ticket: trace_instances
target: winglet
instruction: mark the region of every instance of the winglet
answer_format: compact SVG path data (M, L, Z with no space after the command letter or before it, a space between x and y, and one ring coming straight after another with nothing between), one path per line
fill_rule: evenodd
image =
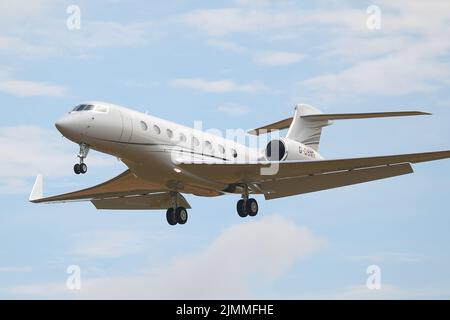
M30 195L29 200L30 202L34 202L43 198L43 175L39 174L37 177Z

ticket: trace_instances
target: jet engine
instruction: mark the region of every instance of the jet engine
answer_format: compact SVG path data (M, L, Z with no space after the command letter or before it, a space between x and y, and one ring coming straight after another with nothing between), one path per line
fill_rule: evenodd
M268 144L265 149L265 156L268 161L275 161L304 160L314 158L317 156L316 152L310 148L299 142L294 140L283 138L271 140Z

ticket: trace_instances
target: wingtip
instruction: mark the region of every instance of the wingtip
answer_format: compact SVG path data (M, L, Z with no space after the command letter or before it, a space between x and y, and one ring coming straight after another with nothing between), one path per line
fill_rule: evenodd
M31 202L35 202L43 198L43 176L44 175L41 174L37 175L34 185L30 194L29 201Z

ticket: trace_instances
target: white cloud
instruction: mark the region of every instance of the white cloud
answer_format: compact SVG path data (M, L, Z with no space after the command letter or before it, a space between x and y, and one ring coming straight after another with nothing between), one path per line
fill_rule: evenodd
M365 8L348 8L334 4L324 9L320 8L302 9L290 2L270 3L250 0L237 2L234 6L226 8L194 10L183 15L181 21L216 41L216 46L232 51L250 54L254 62L266 65L280 65L298 62L302 56L266 53L260 50L244 49L226 38L235 34L252 37L261 43L268 43L272 48L274 43L284 42L286 49L290 45L298 43L299 39L323 36L325 41L309 41L310 47L301 50L312 56L311 52L318 52L314 55L315 61L332 63L333 71L313 75L298 84L299 91L311 90L317 97L326 94L333 99L358 95L402 95L420 92L427 92L443 87L449 83L450 73L450 64L444 59L450 51L449 24L450 6L447 1L437 0L431 5L422 1L382 1L377 4L381 9L382 29L377 31L368 30L366 26L367 14ZM422 19L425 15L430 19Z
M76 150L62 139L58 133L36 126L18 126L14 127L0 127L0 156L3 160L0 169L0 192L9 194L25 192L27 184L30 189L29 183L26 178L33 177L37 174L49 175L53 177L60 176L72 175L72 166L76 159ZM89 156L89 164L107 166L115 162L94 154Z
M217 39L211 39L207 41L208 45L228 51L238 53L243 53L247 51L247 48L244 47L234 42L225 40Z
M276 279L283 276L292 266L321 247L324 241L316 236L309 230L294 223L278 215L274 215L257 221L253 221L233 226L227 229L216 239L204 249L197 253L178 257L166 266L151 269L143 274L136 275L86 279L82 279L82 290L72 297L87 299L224 299L230 298L237 299L253 297L259 297L260 292L254 290L268 284ZM18 286L12 289L13 293L30 294L36 296L60 296L66 292L63 283L59 284L51 284Z
M349 257L353 261L360 262L379 263L383 262L404 263L413 263L423 261L424 257L412 254L407 253L395 252L380 252L375 254L355 256Z
M103 230L105 231L86 232L76 235L74 241L77 245L71 250L71 254L85 258L117 258L141 252L144 247L145 241L149 239L140 233L124 230Z
M17 36L13 36L5 35L0 34L0 48L3 54L7 53L18 54L25 57L48 56L53 56L58 52L56 48L40 44L34 44L26 41L22 39Z
M32 271L34 269L28 266L24 266L26 267L0 267L0 273L27 273Z
M21 96L29 97L34 96L40 96L59 97L64 96L67 90L64 86L56 85L43 82L39 82L19 80L6 79L2 80L0 78L0 92L2 92L14 95Z
M339 94L379 94L400 95L415 92L426 92L432 90L448 81L450 74L450 65L435 59L423 57L419 54L415 54L411 45L408 51L404 51L384 57L359 62L352 66L339 72L316 76L302 82L301 84L313 89L318 90L327 91L334 95Z
M115 47L129 47L142 46L148 44L152 40L159 36L157 29L152 22L133 23L125 24L107 21L96 21L84 24L83 24L79 32L69 32L65 31L57 36L67 48L85 51L91 49L101 49ZM51 37L52 33L49 33L49 37Z
M253 61L254 62L259 65L272 67L277 66L284 66L297 63L303 59L304 55L297 53L293 52L281 51L263 51L261 52L257 51L253 52L249 49L235 42L225 40L217 39L211 39L207 41L208 45L227 51L235 53L245 54L251 56Z
M300 61L305 57L301 54L292 52L274 51L271 52L267 52L257 53L254 57L254 61L258 64L268 66L284 66L296 63Z
M297 29L297 33L301 32L301 27L320 26L331 26L342 28L349 28L354 31L364 31L366 28L366 14L365 9L342 9L330 7L325 10L304 10L292 5L282 5L272 2L272 6L238 6L229 8L209 9L202 9L196 10L183 14L179 19L182 23L195 28L208 35L217 37L221 37L235 33L255 35L258 37L266 37L270 35L291 33Z
M170 81L170 83L173 87L198 90L206 92L215 93L219 93L240 92L249 93L264 92L269 90L268 87L263 84L259 83L254 83L238 84L231 80L227 79L223 80L211 81L200 78L179 78Z
M250 108L234 103L230 103L219 106L216 110L219 112L231 116L241 116L249 113L250 112Z
M131 88L144 89L151 89L159 86L161 82L157 81L140 80L130 79L129 79L124 82L124 85Z
M54 0L36 0L32 1L22 0L16 0L12 1L0 1L0 23L5 23L10 24L11 22L24 20L27 19L46 14L53 6L58 1Z
M330 296L331 299L346 300L373 300L396 299L410 299L415 297L418 298L417 294L407 291L403 290L396 286L389 284L382 283L380 289L376 290L377 289L372 290L368 289L367 286L362 285L358 286L351 286L344 289L334 295Z
M316 296L315 299L326 299L349 300L394 300L417 299L446 299L449 295L449 287L447 283L442 283L442 282L423 285L419 287L409 286L411 287L403 287L390 283L386 283L382 281L380 289L369 290L366 285L357 285L345 287L337 292L330 294Z
M419 1L384 1L379 4L382 11L382 27L380 31L355 33L350 30L337 36L332 48L323 56L328 58L346 62L347 67L337 71L312 77L300 83L304 87L308 87L314 90L328 91L334 100L339 95L369 94L400 95L421 92L428 92L449 84L450 64L443 59L450 51L450 44L448 18L450 11L449 2L439 1L433 2L433 5ZM433 17L424 21L423 16Z
M56 56L89 57L95 50L108 48L144 46L159 37L161 33L157 24L150 20L126 23L88 19L86 9L81 5L81 28L77 30L70 30L66 28L65 19L70 16L65 12L66 6L62 6L55 0L37 0L32 2L21 0L17 1L4 1L0 3L0 26L4 26L0 32L0 55L12 54L19 57L29 59L47 59Z

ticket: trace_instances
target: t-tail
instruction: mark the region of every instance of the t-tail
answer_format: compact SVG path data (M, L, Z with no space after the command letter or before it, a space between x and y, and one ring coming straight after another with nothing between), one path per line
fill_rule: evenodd
M405 116L430 115L430 113L418 111L379 112L365 113L328 114L323 113L314 107L306 104L298 104L295 108L295 112L294 117L289 118L267 125L254 129L248 131L249 134L258 135L271 131L276 130L288 129L286 136L287 139L297 141L317 151L318 151L323 128L332 124L334 120L363 119L372 118L394 117Z

